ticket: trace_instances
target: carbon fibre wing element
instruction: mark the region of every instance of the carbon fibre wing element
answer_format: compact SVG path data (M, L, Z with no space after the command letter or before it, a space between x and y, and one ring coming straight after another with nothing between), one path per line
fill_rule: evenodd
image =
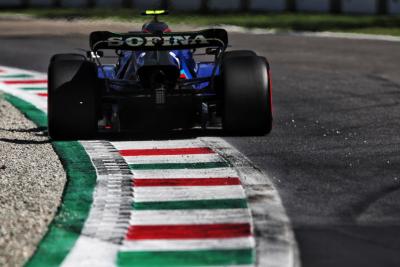
M90 36L90 46L93 51L104 49L114 49L138 51L170 50L191 49L210 47L220 47L218 48L226 49L228 45L228 33L223 29L210 29L196 32L180 32L156 34L139 32L119 33L114 33L106 31L100 31L92 32Z

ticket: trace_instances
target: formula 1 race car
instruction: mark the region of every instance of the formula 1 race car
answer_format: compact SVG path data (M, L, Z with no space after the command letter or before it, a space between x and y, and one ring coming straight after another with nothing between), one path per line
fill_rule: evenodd
M48 74L48 119L49 135L54 139L83 139L95 137L98 132L118 132L169 131L179 129L190 129L197 126L205 129L211 125L219 125L227 134L240 135L263 135L271 132L272 122L272 105L270 67L266 59L249 50L227 51L228 43L228 33L222 29L210 29L194 32L172 32L167 24L159 21L157 16L167 14L167 11L147 11L145 15L154 15L154 20L143 25L142 32L114 33L106 31L97 31L90 34L90 49L85 55L77 54L56 54L51 59ZM211 57L212 61L199 61L199 57ZM105 64L105 60L110 60L111 56L106 56L105 52L112 53L112 62Z

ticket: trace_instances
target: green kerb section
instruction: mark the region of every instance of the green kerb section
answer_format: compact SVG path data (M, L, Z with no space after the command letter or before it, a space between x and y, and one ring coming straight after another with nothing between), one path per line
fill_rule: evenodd
M32 78L33 76L34 75L24 74L12 74L10 75L0 75L0 78Z
M46 90L47 92L47 87L24 87L20 88L20 89L28 91L44 91Z
M70 251L79 237L85 221L88 216L91 207L93 191L96 183L96 173L87 154L79 142L73 141L71 142L53 142L52 144L63 165L67 175L67 182L64 189L62 202L53 221L50 225L47 233L42 240L37 249L33 257L27 262L25 266L30 267L42 267L59 266ZM47 127L47 115L29 103L13 96L6 94L4 98L26 115L26 116L40 127Z
M245 199L222 199L220 200L204 200L182 201L158 202L147 202L133 203L131 207L135 210L173 210L196 209L243 209L248 207Z
M147 170L166 169L202 169L217 168L230 167L230 165L226 162L207 162L203 163L201 162L199 163L173 163L151 164L129 164L130 169L135 170Z
M236 250L211 250L189 251L163 251L141 252L120 252L117 259L119 267L126 267L130 266L141 267L179 267L183 266L187 267L192 266L216 266L239 265L244 265L253 264L254 260L254 253L252 249L240 249Z
M47 117L45 113L37 108L31 104L18 98L8 94L5 94L5 99L14 106L22 112L26 117L32 121L39 127L46 127L47 129Z

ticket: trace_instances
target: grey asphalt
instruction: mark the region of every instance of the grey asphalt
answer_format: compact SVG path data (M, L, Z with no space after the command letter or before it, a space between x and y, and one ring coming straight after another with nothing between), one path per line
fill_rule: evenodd
M265 137L230 137L226 139L248 157L271 177L279 192L292 223L299 246L303 267L381 266L400 267L400 136L400 43L277 35L231 34L231 42L235 49L253 49L270 60L273 75L275 124L272 134ZM4 33L0 40L0 64L42 71L46 71L50 56L55 53L67 52L76 47L87 48L87 37L80 35L7 37Z

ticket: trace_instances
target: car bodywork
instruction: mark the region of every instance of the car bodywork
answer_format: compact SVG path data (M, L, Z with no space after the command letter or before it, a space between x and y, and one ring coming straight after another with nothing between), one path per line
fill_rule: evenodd
M57 54L51 57L48 74L48 125L50 137L57 140L72 139L93 138L100 132L153 132L190 129L199 126L203 129L218 127L226 133L237 135L265 135L272 130L272 87L269 64L267 59L250 50L242 50L226 51L228 46L228 33L223 29L212 29L190 32L172 32L166 23L158 21L157 16L167 12L161 11L152 11L150 15L156 16L151 22L144 24L140 32L115 33L107 31L97 31L90 34L90 50L86 52L86 56L79 54Z
M221 93L218 89L219 78L222 56L228 45L228 36L226 31L222 29L210 29L197 32L164 33L160 34L141 32L133 32L122 34L107 32L93 32L90 37L90 57L98 66L98 77L102 83L101 106L103 117L100 124L100 130L107 131L141 130L154 128L165 129L190 128L196 125L200 125L205 128L212 115L218 112L218 107L217 103ZM101 50L115 50L118 56L116 64L102 64ZM213 61L196 61L194 55L197 49L205 49L205 54L213 55Z

